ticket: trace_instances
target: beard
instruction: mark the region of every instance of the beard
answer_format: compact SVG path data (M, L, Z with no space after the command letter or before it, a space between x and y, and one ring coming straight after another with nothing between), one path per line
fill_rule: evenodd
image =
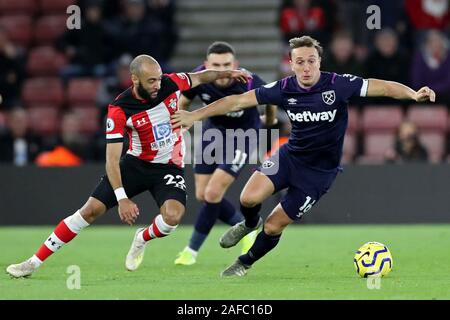
M231 79L222 79L214 81L214 85L219 88L226 88L230 86L233 82L233 80Z
M144 88L140 82L139 82L136 88L138 95L144 99L149 101L154 100L151 96L149 92L146 90Z

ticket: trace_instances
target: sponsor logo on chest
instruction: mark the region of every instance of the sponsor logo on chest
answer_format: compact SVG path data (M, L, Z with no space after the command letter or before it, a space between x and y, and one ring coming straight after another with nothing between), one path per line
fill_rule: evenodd
M155 141L151 143L151 149L154 150L158 150L170 148L176 143L177 139L177 134L172 132L171 126L169 122L165 122L167 123L156 124L158 125L153 126L153 133L155 140Z
M294 113L287 109L287 113L289 117L292 121L305 122L317 122L322 121L333 122L335 118L337 111L337 109L333 109L333 110L321 112L317 112L305 111L297 113Z

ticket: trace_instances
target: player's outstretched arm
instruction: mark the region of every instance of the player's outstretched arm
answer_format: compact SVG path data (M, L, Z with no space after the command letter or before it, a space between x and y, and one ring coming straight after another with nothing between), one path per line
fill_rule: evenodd
M230 95L216 101L204 107L191 112L180 110L175 113L172 117L171 123L174 128L181 127L191 127L195 121L200 121L207 118L228 113L255 106L258 102L255 94L255 90L252 90L239 95Z
M135 221L139 213L137 205L129 199L127 197L123 188L122 183L120 170L120 166L119 164L123 146L123 142L117 142L115 143L108 143L106 147L106 172L112 188L115 192L118 199L119 211L119 215L122 221L132 225Z
M209 83L219 79L227 78L234 79L241 82L245 83L252 78L251 74L246 71L242 70L238 70L220 71L206 69L198 72L192 73L188 73L191 80L191 87L195 87L201 84Z
M434 91L428 87L423 87L417 91L415 91L407 86L397 82L392 81L388 81L376 79L368 79L367 97L390 97L395 99L414 100L418 102L423 102L428 101L435 102L436 95Z
M187 98L187 97L182 94L181 94L180 98L178 102L178 105L180 110L188 110L192 102L193 101Z

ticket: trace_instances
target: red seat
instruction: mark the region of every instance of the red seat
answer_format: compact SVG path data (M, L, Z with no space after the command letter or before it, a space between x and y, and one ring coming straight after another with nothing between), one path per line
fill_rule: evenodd
M350 133L355 133L359 131L360 124L359 111L355 108L354 107L350 107L348 110L348 125L347 132Z
M44 105L35 105L28 110L30 128L34 131L39 134L46 135L51 135L55 134L59 131L60 125L60 121L58 109L52 106Z
M5 15L15 14L32 15L36 12L37 7L36 2L36 0L0 0L0 14Z
M52 44L58 37L64 33L67 29L66 25L67 15L49 15L47 16L43 16L37 20L35 27L35 31L34 35L35 43L39 45Z
M75 78L70 81L68 87L68 101L70 105L81 104L91 104L95 103L99 84L99 80L90 78Z
M90 105L74 105L70 107L70 111L76 114L80 119L81 125L81 129L82 133L91 134L95 133L99 128L99 121L100 111L94 103Z
M403 114L400 106L365 106L362 116L362 126L364 131L372 133L374 132L383 133L394 133L399 126L403 120Z
M436 163L441 162L445 152L445 141L446 141L444 133L432 132L426 133L421 133L419 138L422 143L428 152L429 159L432 163Z
M357 152L357 142L356 135L351 133L347 133L345 136L343 148L342 163L346 164L352 162Z
M58 52L50 46L34 47L30 52L27 63L27 71L30 76L57 76L61 68L66 64L66 60L64 55Z
M76 5L78 1L74 0L39 0L40 9L42 13L47 14L54 14L52 13L61 14L66 14L67 7L74 4Z
M407 119L412 122L416 124L420 131L446 132L448 128L448 112L447 107L442 105L438 106L434 106L424 105L425 106L414 105L409 108L407 112Z
M61 107L65 100L65 96L64 92L63 87L59 78L30 78L25 81L22 91L22 99L26 106L30 106L38 104L48 104L52 105L56 108Z
M16 44L26 47L29 45L32 39L32 20L30 16L22 15L13 15L9 16L4 16L0 17L0 26L5 29L8 34L8 37Z
M360 161L366 163L379 163L384 162L386 152L394 147L395 134L391 133L369 133L364 136L364 154Z

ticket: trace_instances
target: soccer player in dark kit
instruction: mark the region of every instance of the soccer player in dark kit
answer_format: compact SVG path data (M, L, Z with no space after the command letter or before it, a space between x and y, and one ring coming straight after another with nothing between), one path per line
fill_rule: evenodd
M174 127L191 125L195 121L222 114L247 108L259 104L276 104L286 111L292 124L292 130L287 144L283 145L275 155L264 162L248 181L240 196L241 211L246 220L231 227L220 239L220 245L224 248L232 247L245 235L259 228L263 223L259 213L262 202L274 193L287 188L287 193L267 218L252 247L220 274L224 277L245 275L251 266L276 246L284 229L311 209L330 188L340 169L340 163L344 138L348 120L347 108L349 99L353 97L387 97L413 100L418 102L435 101L435 93L428 86L416 91L400 83L375 79L365 79L349 74L343 75L320 71L322 48L316 40L308 36L290 39L290 64L295 75L266 85L243 94L226 97L191 113L180 110L171 117Z
M192 73L183 73L163 74L157 61L148 55L138 55L130 64L130 71L133 85L118 96L108 107L108 117L106 125L106 175L102 177L99 183L85 204L73 214L62 220L34 255L21 263L8 266L6 271L13 277L25 277L30 275L51 255L78 235L80 231L92 223L109 209L118 205L119 216L124 223L133 224L139 214L139 208L130 198L148 190L157 202L160 211L148 228L141 228L136 231L131 247L126 258L126 268L131 271L136 270L142 262L146 245L151 239L165 237L176 229L185 211L186 195L186 187L184 179L184 143L181 130L172 128L170 118L178 109L178 101L182 92L202 84L225 78L235 79L246 83L250 76L246 72L239 70L222 71L208 70ZM121 157L125 130L129 138L129 149L125 156Z
M198 252L218 218L231 226L243 220L242 216L231 203L224 197L227 190L238 177L245 163L249 162L252 155L257 152L258 140L258 134L253 135L241 146L232 139L227 139L226 130L237 130L242 129L244 135L246 130L253 130L257 133L261 126L260 116L256 104L254 107L217 116L208 119L202 123L202 137L200 145L196 147L195 160L195 179L196 197L198 201L202 202L189 243L178 255L175 261L176 265L191 265L196 263ZM187 108L197 95L205 105L229 95L243 93L266 84L258 75L251 73L252 79L245 83L239 82L232 79L219 79L211 83L201 85L182 93L179 104L182 110ZM217 41L211 44L208 48L206 54L206 61L195 69L194 72L206 69L223 71L237 69L239 68L234 48L229 43ZM221 143L222 154L213 162L205 161L204 157L205 150L213 145ZM266 107L265 119L266 125L272 125L275 121L276 106L270 105ZM242 252L246 253L255 240L256 233L254 232L242 238ZM204 139L206 132L211 129L219 131L222 137L220 141ZM227 144L231 144L233 146L227 149Z

